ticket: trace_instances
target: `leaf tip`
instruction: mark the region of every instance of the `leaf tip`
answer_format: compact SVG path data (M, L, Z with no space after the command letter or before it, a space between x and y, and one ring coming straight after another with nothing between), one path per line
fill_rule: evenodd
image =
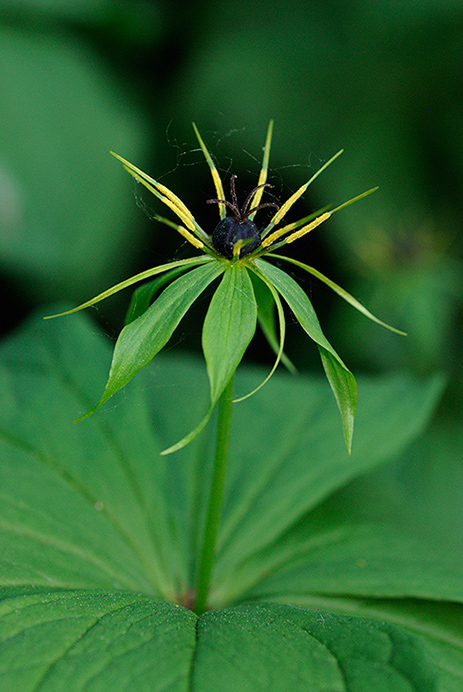
M95 406L90 410L72 422L72 425L76 424L91 416L101 405L103 403L103 399Z

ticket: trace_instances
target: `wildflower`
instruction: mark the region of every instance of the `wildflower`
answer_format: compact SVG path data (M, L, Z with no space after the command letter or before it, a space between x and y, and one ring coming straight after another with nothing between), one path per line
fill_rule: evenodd
M312 267L298 260L274 253L278 249L299 239L326 221L333 213L371 193L372 189L331 210L326 210L286 224L286 215L319 174L341 154L342 150L329 160L280 207L273 202L261 202L267 183L268 167L273 126L272 120L268 127L262 166L257 184L240 208L235 189L236 175L230 178L230 200L226 198L217 168L195 125L194 131L211 172L217 196L207 202L218 206L220 220L211 235L202 229L184 203L169 189L117 154L113 154L130 174L166 205L178 219L174 221L156 214L153 218L179 232L201 255L164 264L140 273L116 285L63 315L88 307L136 283L157 275L161 276L136 290L126 323L116 343L107 384L99 403L79 420L90 415L119 390L164 347L189 308L208 286L221 277L210 303L203 326L202 343L210 385L210 406L196 428L163 453L171 453L188 444L206 425L215 406L238 366L255 332L258 320L276 357L272 370L258 388L235 402L242 400L253 394L269 380L282 359L291 369L291 364L283 352L285 337L285 319L282 298L304 330L318 346L324 369L340 409L346 446L350 454L358 389L354 377L324 335L309 298L292 277L268 260L284 260L297 266L322 281L367 317L395 332L402 333L380 321L346 291ZM260 209L277 207L268 224L260 231L254 220ZM277 337L273 321L274 308L277 312L279 333ZM259 304L256 299L255 289L259 291Z

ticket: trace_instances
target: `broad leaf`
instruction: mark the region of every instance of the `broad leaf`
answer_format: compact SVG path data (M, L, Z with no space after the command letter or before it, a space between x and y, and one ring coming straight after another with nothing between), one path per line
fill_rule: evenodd
M306 596L294 595L290 598L290 602L309 608L318 608L341 614L382 620L405 627L420 637L430 658L439 672L438 692L461 692L463 685L463 608L461 604L430 601L423 601L416 599L369 599L334 597L315 594Z
M442 390L442 382L435 380L424 389L421 384L402 378L386 378L381 381L359 381L360 394L355 449L348 459L337 431L338 425L334 403L323 380L308 382L302 378L274 378L269 385L271 392L262 391L256 399L237 405L235 425L240 434L235 436L232 449L233 463L230 469L220 540L220 551L215 572L217 604L229 596L235 597L246 588L274 570L273 556L277 560L278 546L264 554L268 559L261 559L258 553L274 545L277 539L336 490L397 454L418 432L425 422ZM325 526L318 533L314 530L313 542L324 539ZM259 377L255 376L241 386L247 391ZM308 537L301 533L302 542ZM325 583L321 573L319 582ZM298 553L297 543L293 550Z
M354 377L344 364L327 340L322 331L317 317L308 297L295 281L286 273L262 260L257 262L259 269L272 283L285 300L306 333L317 343L324 368L328 379L335 395L341 414L343 425L344 436L347 448L350 454L352 443L354 418L357 401L357 389Z
M191 689L189 682L192 659L196 644L195 625L198 618L190 611L157 601L145 595L134 593L31 589L1 589L0 612L0 672L2 692L32 692L38 689L48 692L55 690L73 692L135 689L139 692L160 692L167 689L180 692Z
M405 690L436 690L436 673L417 638L390 624L346 617L275 604L243 606L209 613L199 618L186 609L159 602L141 594L5 589L0 602L0 620L2 632L0 637L2 692L67 690L71 692L136 689L140 692L215 692L219 690L246 692L301 690L344 692L370 692L373 686L379 692L401 692Z
M197 416L197 408L208 400L207 380L196 363L161 355L127 388L128 396L115 395L114 404L80 425L69 424L104 380L110 351L82 314L67 320L38 321L1 347L0 451L0 578L11 599L4 602L0 659L9 675L6 691L35 689L43 677L43 688L82 689L123 689L133 680L141 692L152 692L158 682L149 664L158 665L160 685L186 690L182 654L192 661L191 633L198 633L191 679L207 679L212 666L216 675L205 690L218 689L229 649L241 650L240 670L261 670L278 690L280 669L308 644L307 657L298 657L299 665L306 666L318 652L330 650L330 669L368 669L368 659L384 678L387 692L420 689L417 675L425 675L414 640L387 625L351 620L258 604L209 613L197 622L190 612L158 602L160 598L187 603L195 570L198 538L210 473L208 438L200 439L170 459L158 455L165 444ZM317 608L368 615L417 630L431 653L455 666L460 644L443 642L438 626L416 626L413 617L384 601L383 615L374 612L373 595L401 593L398 580L389 592L394 557L406 567L410 596L457 597L456 576L450 579L453 554L438 554L442 564L428 569L425 592L418 580L429 564L417 555L404 558L418 545L386 531L367 534L358 518L351 526L338 520L331 504L333 541L326 541L323 506L338 488L400 452L420 431L442 386L437 382L426 385L402 377L361 381L356 448L348 460L336 432L336 408L323 381L277 375L253 399L236 405L236 422L212 597L215 607L245 599L276 599ZM248 391L262 380L262 372L244 367L237 380L237 391ZM386 652L385 636L397 643L397 657L376 658L378 635ZM347 568L360 548L375 558L370 565ZM301 589L301 568L312 570L309 593ZM364 692L349 678L344 679L344 692ZM352 596L342 604L343 585L350 585ZM323 690L323 679L316 678L312 688ZM262 679L249 677L256 690ZM381 563L380 547L389 538ZM33 609L21 607L32 598ZM172 652L162 647L172 640ZM214 642L218 664L210 650ZM326 571L321 557L325 548Z

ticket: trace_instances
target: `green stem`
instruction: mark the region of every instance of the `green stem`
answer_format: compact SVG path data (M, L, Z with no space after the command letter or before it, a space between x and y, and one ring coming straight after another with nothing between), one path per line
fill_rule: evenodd
M206 611L210 584L216 549L216 543L221 514L231 433L234 377L232 376L220 399L215 458L210 493L204 540L200 558L196 590L195 611L199 616Z

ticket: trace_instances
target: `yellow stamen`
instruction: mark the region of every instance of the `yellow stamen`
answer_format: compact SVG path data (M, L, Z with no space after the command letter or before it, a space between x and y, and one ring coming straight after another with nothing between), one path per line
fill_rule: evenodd
M197 238L185 228L177 224L176 230L187 240L195 247L198 249L204 248L204 243Z
M245 240L241 239L234 244L233 251L233 258L239 258L240 252L243 245L247 244Z
M269 160L273 129L273 120L270 120L267 133L264 149L264 153L262 165L257 185L260 186L266 183L268 172L268 168ZM259 206L264 190L261 186L255 193L249 207L249 209ZM248 217L253 220L255 212Z
M263 238L270 232L272 228L280 222L293 205L307 189L310 184L344 151L342 149L332 157L303 185L285 202L272 218L263 233Z
M280 222L282 219L297 200L307 189L310 181L300 187L280 208L272 218L270 223L272 227Z
M290 243L306 234L328 219L331 215L328 211L314 220L286 238L284 242ZM262 247L268 247L273 244L276 240L280 239L284 234L288 232L288 226L279 229L266 238L262 243Z
M208 150L199 132L195 123L193 121L192 125L199 143L210 169L217 195L217 198L221 200L225 199L224 192L221 180L216 167ZM219 211L221 219L226 216L226 209L224 204L219 203Z
M329 218L332 214L329 212L327 212L322 215L310 223L294 233L285 239L286 243L290 243L296 240L314 229Z
M137 181L141 183L151 192L156 196L174 212L191 231L197 231L196 223L192 214L183 202L172 192L165 186L155 180L138 168L117 154L111 152L115 157L123 163L124 167Z

